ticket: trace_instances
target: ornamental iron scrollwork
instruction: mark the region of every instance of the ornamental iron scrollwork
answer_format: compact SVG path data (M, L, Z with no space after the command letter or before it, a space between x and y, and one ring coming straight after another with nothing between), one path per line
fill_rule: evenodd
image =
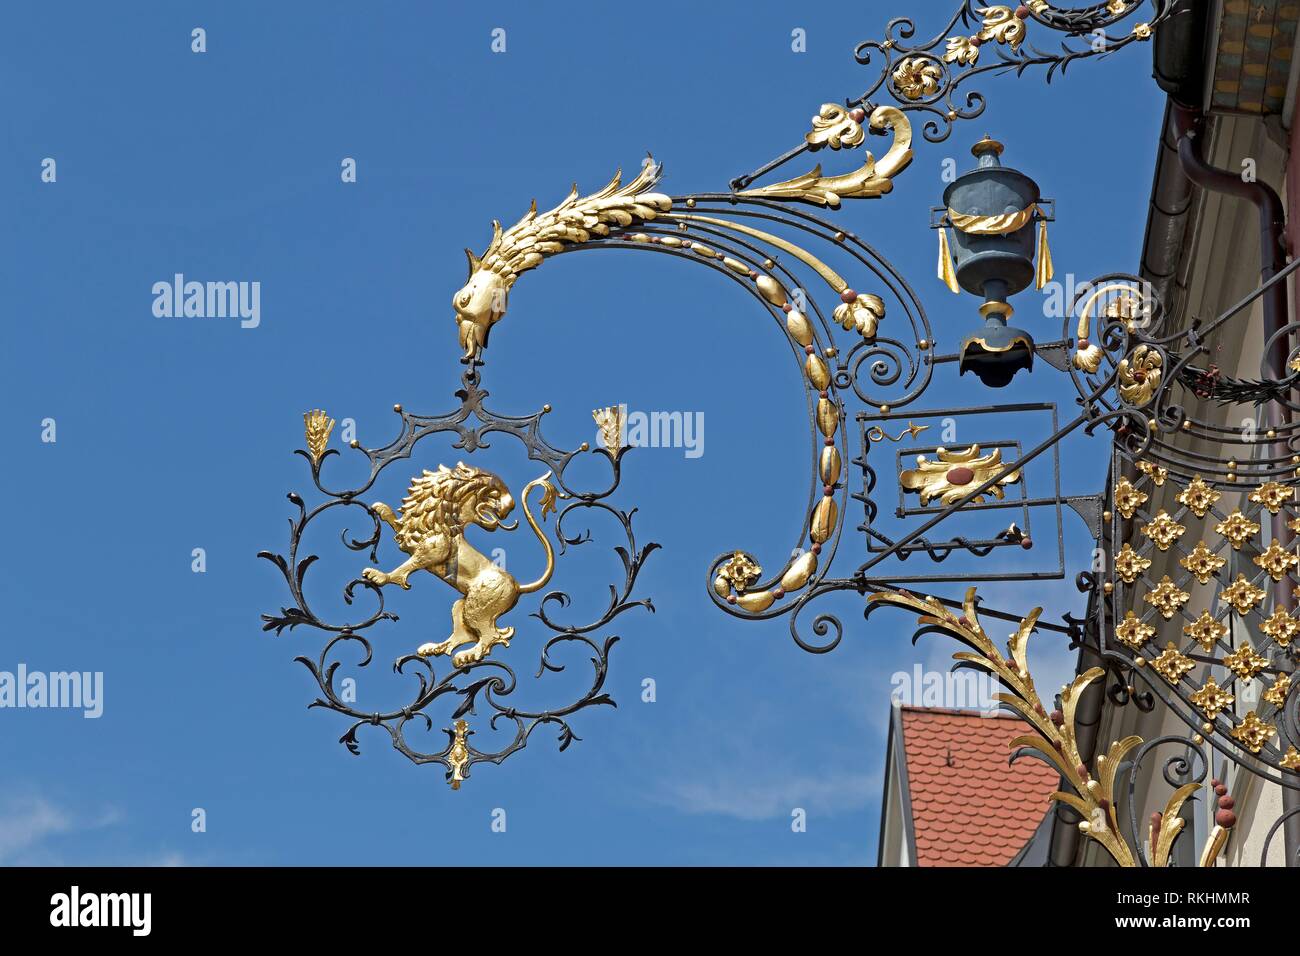
M583 709L615 704L606 687L612 651L619 637L603 633L614 620L632 608L654 609L649 599L633 597L639 573L657 544L638 545L632 526L634 511L623 511L609 500L619 485L626 447L561 450L545 441L540 426L550 407L529 416L502 416L488 409L476 364L470 362L457 394L459 408L440 416L415 415L396 405L401 431L391 443L374 449L351 443L367 460L370 474L357 488L329 488L322 475L328 460L341 452L327 445L335 422L321 409L305 415L307 449L298 451L310 464L312 482L323 500L311 507L297 492L287 496L296 507L286 553L260 552L281 571L294 603L264 617L264 630L280 634L300 628L321 633L324 643L316 653L297 656L316 682L319 695L309 706L333 711L351 720L340 740L353 755L360 752L359 730L369 725L386 729L395 749L417 764L441 763L452 788L458 790L477 762L499 763L526 746L533 732L546 724L558 730L561 751L578 738L569 720ZM420 441L440 434L454 437L453 446L467 457L490 446L490 435L503 435L516 442L547 471L522 487L517 503L547 562L540 578L525 584L473 546L469 532L515 531L520 522L509 518L517 502L499 475L464 463L424 470L412 480L400 509L363 499L386 469L415 456ZM438 577L461 594L452 606L450 636L441 641L427 641L394 659L393 672L411 679L409 703L367 710L342 691L345 678L373 664L380 625L399 620L387 607L386 584L405 589L426 587ZM359 509L372 529L366 537L341 536L347 551L366 553L375 566L387 531L407 559L390 571L361 567L341 588L347 607L367 591L375 609L355 621L339 622L320 617L306 597L305 578L320 557L303 553L304 539L314 520L342 509ZM598 513L609 516L624 538L613 549L622 566L622 581L609 584L609 605L589 623L562 622L551 615L569 606L570 594L557 590L546 592L526 623L507 625L497 619L513 612L520 597L546 587L559 554L591 541L591 530L569 531L570 524ZM515 705L512 696L520 684L513 665L525 651L518 646L505 654L518 630L517 644L537 647L537 678L567 670L572 649L589 655L590 680L578 698L537 710ZM609 486L594 490L570 487L565 469L582 452L606 458L613 474ZM428 734L444 718L445 746L425 747L407 736L412 726ZM503 727L508 739L497 749L479 748L472 738ZM549 531L542 527L549 513L556 516Z

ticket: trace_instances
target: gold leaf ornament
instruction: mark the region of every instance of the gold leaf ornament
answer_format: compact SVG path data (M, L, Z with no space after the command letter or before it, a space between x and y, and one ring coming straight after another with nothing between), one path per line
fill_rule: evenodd
M1226 655L1222 661L1223 665L1242 680L1251 680L1268 666L1268 661L1255 652L1254 648L1247 642L1243 644L1230 654Z
M1239 510L1235 510L1216 526L1215 531L1229 541L1234 550L1239 550L1242 545L1254 537L1260 530L1260 525L1246 517Z
M1152 565L1152 560L1141 556L1126 542L1115 559L1115 570L1126 584L1131 584Z
M1293 494L1292 488L1275 481L1270 481L1258 488L1249 495L1249 500L1262 505L1271 513L1276 515L1285 503L1292 500Z
M1213 650L1217 642L1229 632L1227 626L1213 617L1208 610L1203 610L1194 622L1183 627L1183 633L1197 642L1205 651L1209 652Z
M1274 581L1279 581L1300 563L1300 559L1293 553L1282 547L1277 540L1273 540L1265 550L1252 559L1254 563L1267 572Z
M1227 563L1226 559L1211 551L1202 539L1190 553L1179 561L1180 565L1195 576L1200 584L1208 584L1211 578Z
M1276 732L1276 727L1261 720L1255 712L1250 712L1229 734L1253 754L1258 754L1262 749L1264 745Z
M1116 628L1116 636L1120 641L1133 650L1141 650L1145 643L1156 633L1156 629L1140 620L1132 610L1128 610L1124 619Z
M1155 518L1141 528L1142 533L1152 541L1160 551L1165 551L1185 533L1186 528L1172 519L1164 509L1160 509Z
M850 111L844 106L833 103L826 103L821 106L818 114L811 119L812 129L804 136L809 149L814 151L828 145L833 150L856 147L865 140L865 131L860 121L865 117L861 110Z
M892 80L896 90L906 99L914 101L937 93L943 73L942 67L935 61L927 57L919 56L911 56L901 59L892 76Z
M879 323L885 314L885 304L879 295L867 294L856 294L851 302L843 302L833 310L833 319L847 331L856 330L865 340L875 339Z
M1162 376L1163 359L1158 351L1145 345L1139 345L1129 356L1121 360L1117 368L1118 392L1121 399L1127 404L1134 406L1142 406L1149 402L1159 386Z
M1231 706L1235 700L1235 696L1218 686L1214 678L1210 676L1202 688L1190 695L1191 702L1206 715L1209 720L1214 721L1221 712Z
M977 35L982 42L994 41L1007 45L1014 50L1018 48L1026 37L1026 22L1015 16L1011 7L998 5L981 8L976 11L983 16L982 28Z
M936 460L929 460L923 455L917 455L915 469L905 470L899 474L900 485L907 491L918 491L922 507L937 497L944 506L960 500L973 489L991 479L1005 468L999 448L981 456L979 444L974 444L965 450L951 451L941 447L935 450ZM1001 501L1004 497L1002 486L1020 481L1021 473L1018 469L1007 474L985 491ZM985 501L982 493L972 500L971 504L980 504Z
M1178 651L1176 645L1170 640L1163 652L1151 661L1151 667L1163 678L1172 685L1176 684L1195 667L1195 662Z
M979 45L972 41L976 38L964 36L955 36L948 39L945 53L943 57L945 62L961 65L973 65L979 60Z
M1245 614L1264 599L1265 592L1247 580L1244 575L1239 573L1235 581L1221 592L1221 598L1230 603L1239 614Z
M1285 648L1300 630L1300 622L1290 615L1285 607L1277 606L1268 619L1260 625L1260 630L1278 645Z
M1190 598L1190 594L1184 591L1175 584L1166 574L1156 587L1145 594L1145 600L1159 612L1165 620L1170 620Z

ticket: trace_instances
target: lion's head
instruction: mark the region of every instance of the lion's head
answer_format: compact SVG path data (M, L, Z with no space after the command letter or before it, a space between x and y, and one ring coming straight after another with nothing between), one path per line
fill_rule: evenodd
M447 531L455 534L472 524L493 532L499 526L511 531L518 522L505 523L516 504L509 490L501 478L490 472L458 462L453 470L440 465L437 472L426 471L413 481L403 504L402 528L409 533L425 533Z

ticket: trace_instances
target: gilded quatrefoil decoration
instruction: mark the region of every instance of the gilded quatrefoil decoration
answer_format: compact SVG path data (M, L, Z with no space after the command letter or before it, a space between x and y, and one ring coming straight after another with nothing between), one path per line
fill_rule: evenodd
M1221 493L1214 489L1203 481L1198 474L1193 480L1177 497L1177 501L1187 507L1199 518L1203 518L1208 511L1222 497Z
M1208 610L1202 610L1200 615L1193 623L1183 627L1183 633L1197 642L1208 652L1213 650L1217 641L1227 634L1228 628L1222 623L1214 618Z
M1265 596L1265 592L1248 581L1243 574L1238 574L1235 581L1221 592L1221 597L1226 600L1236 609L1239 614L1246 614L1249 610L1262 601Z
M1203 712L1209 720L1215 720L1221 712L1231 706L1235 699L1234 695L1219 687L1213 677L1209 677L1201 689L1193 693L1190 697L1191 702Z
M1259 754L1267 740L1275 734L1276 730L1273 726L1261 720L1255 712L1248 713L1244 720L1231 731L1231 736L1253 754Z
M1123 478L1114 486L1114 503L1117 511L1126 519L1131 519L1137 509L1148 500L1148 495L1134 487L1127 478Z
M1260 631L1270 638L1278 645L1285 648L1300 629L1300 622L1290 616L1285 608L1277 607L1266 621L1260 626Z
M1234 510L1225 520L1217 524L1215 531L1229 541L1234 549L1239 550L1244 543L1254 537L1260 531L1260 525L1244 516L1240 510Z
M1269 481L1248 496L1250 501L1261 504L1273 514L1277 514L1285 503L1292 498L1292 489L1275 481Z
M1248 643L1244 643L1236 650L1223 658L1222 663L1239 678L1243 680L1251 680L1268 666L1268 661L1256 653L1253 647Z
M1115 570L1126 584L1131 584L1152 565L1152 560L1141 556L1126 542L1119 553L1115 558Z
M1145 595L1146 601L1155 607L1166 620L1171 619L1174 615L1190 598L1190 594L1182 590L1172 582L1169 576L1165 575L1157 586Z
M1157 657L1151 661L1152 668L1171 685L1176 684L1194 668L1195 664L1191 659L1179 652L1175 644L1171 640L1163 652Z
M1115 629L1116 637L1129 647L1135 650L1140 650L1143 646L1156 632L1155 628L1146 624L1135 615L1133 611L1128 610L1124 619Z
M1283 548L1277 541L1273 540L1265 551L1255 557L1253 562L1268 573L1274 581L1279 581L1292 569L1300 563L1300 558Z
M1279 676L1262 696L1265 701L1279 708L1283 707L1290 690L1291 675L1284 674Z
M1195 576L1200 584L1208 584L1212 576L1227 563L1225 559L1210 550L1202 539L1197 545L1192 552L1180 560L1180 565Z
M1164 509L1160 509L1153 520L1141 528L1142 533L1150 539L1160 551L1164 551L1184 533L1186 528L1172 519Z

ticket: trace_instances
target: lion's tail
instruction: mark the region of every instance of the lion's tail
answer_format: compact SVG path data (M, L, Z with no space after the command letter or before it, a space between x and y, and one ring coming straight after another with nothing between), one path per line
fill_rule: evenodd
M554 552L550 542L534 517L528 506L528 494L535 486L544 489L540 500L542 521L549 512L556 510L557 491L549 480L553 473L549 472L526 485L521 494L520 498L525 518L541 543L546 557L546 566L541 578L519 587L520 593L530 593L545 587L552 575L554 568Z

